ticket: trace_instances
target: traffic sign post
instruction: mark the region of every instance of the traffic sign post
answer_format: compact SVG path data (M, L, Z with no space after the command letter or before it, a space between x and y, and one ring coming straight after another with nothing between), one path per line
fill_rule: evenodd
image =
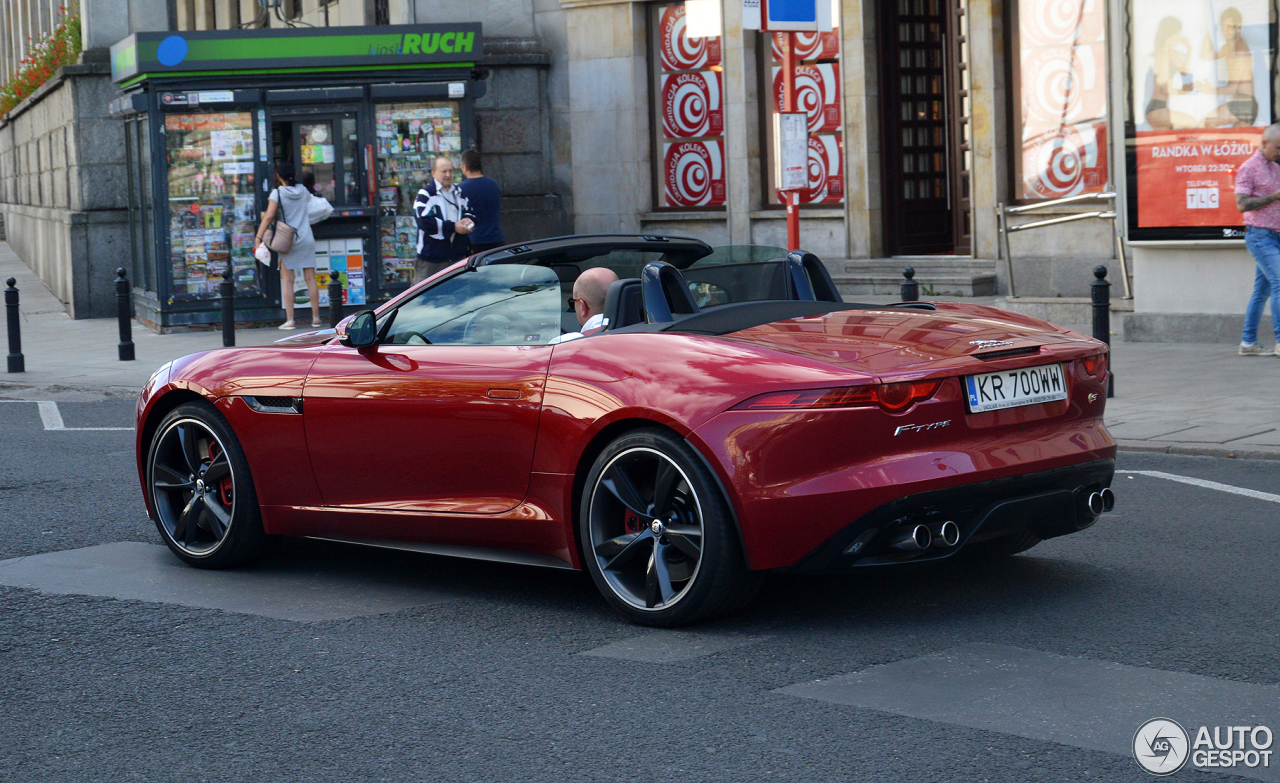
M782 100L781 111L774 115L774 142L775 176L779 198L786 208L788 250L798 250L800 243L799 220L799 192L807 186L808 166L807 114L798 110L795 91L796 55L795 32L832 30L835 24L833 0L743 0L743 27L768 34L776 32L783 35Z

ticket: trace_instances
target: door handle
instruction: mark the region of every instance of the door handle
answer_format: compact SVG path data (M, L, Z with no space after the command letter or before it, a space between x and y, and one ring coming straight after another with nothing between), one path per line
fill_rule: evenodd
M487 393L487 398L498 400L517 400L521 398L521 391L514 389L489 389Z

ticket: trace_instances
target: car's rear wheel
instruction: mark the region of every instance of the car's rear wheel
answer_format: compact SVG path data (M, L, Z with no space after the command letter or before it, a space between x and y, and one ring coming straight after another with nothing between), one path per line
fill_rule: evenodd
M606 447L593 464L585 483L578 519L586 564L598 588L614 608L633 622L656 626L676 626L723 615L744 606L756 591L758 576L748 572L728 503L710 471L686 442L664 430L647 428L626 433Z
M224 417L208 402L191 402L178 406L161 421L153 436L147 459L147 484L158 530L170 549L187 564L204 568L225 568L252 560L262 553L265 539L252 478L238 439Z

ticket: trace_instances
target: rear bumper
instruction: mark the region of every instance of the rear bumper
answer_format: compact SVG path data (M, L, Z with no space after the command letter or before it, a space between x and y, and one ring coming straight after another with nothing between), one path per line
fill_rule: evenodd
M861 567L888 566L943 560L956 556L968 545L1029 530L1039 538L1046 539L1077 532L1091 526L1098 518L1085 507L1087 494L1111 485L1115 468L1115 459L1107 458L1039 472L982 481L905 496L877 507L843 528L787 570L805 572L839 572ZM949 519L960 527L959 543L952 547L933 546L921 551L903 551L889 546L896 534L916 524L936 525Z

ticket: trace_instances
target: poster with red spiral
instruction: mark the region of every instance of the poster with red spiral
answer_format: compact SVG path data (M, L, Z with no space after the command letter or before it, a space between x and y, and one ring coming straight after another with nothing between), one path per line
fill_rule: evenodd
M795 84L797 110L807 113L809 120L808 129L810 133L841 130L841 122L839 72L837 64L827 63L808 64L796 67ZM776 111L781 111L783 106L783 84L782 69L776 66L772 69L774 106Z
M659 23L659 42L662 70L666 72L707 69L720 66L722 61L721 44L721 37L690 37L686 35L686 15L684 3L678 3L665 7L662 11Z
M693 207L724 206L726 198L724 163L724 147L722 139L708 139L699 141L668 142L664 144L663 169L663 194L666 207Z
M661 95L662 130L666 138L679 139L721 135L724 129L722 95L722 77L719 72L709 70L690 73L667 74L663 76Z

